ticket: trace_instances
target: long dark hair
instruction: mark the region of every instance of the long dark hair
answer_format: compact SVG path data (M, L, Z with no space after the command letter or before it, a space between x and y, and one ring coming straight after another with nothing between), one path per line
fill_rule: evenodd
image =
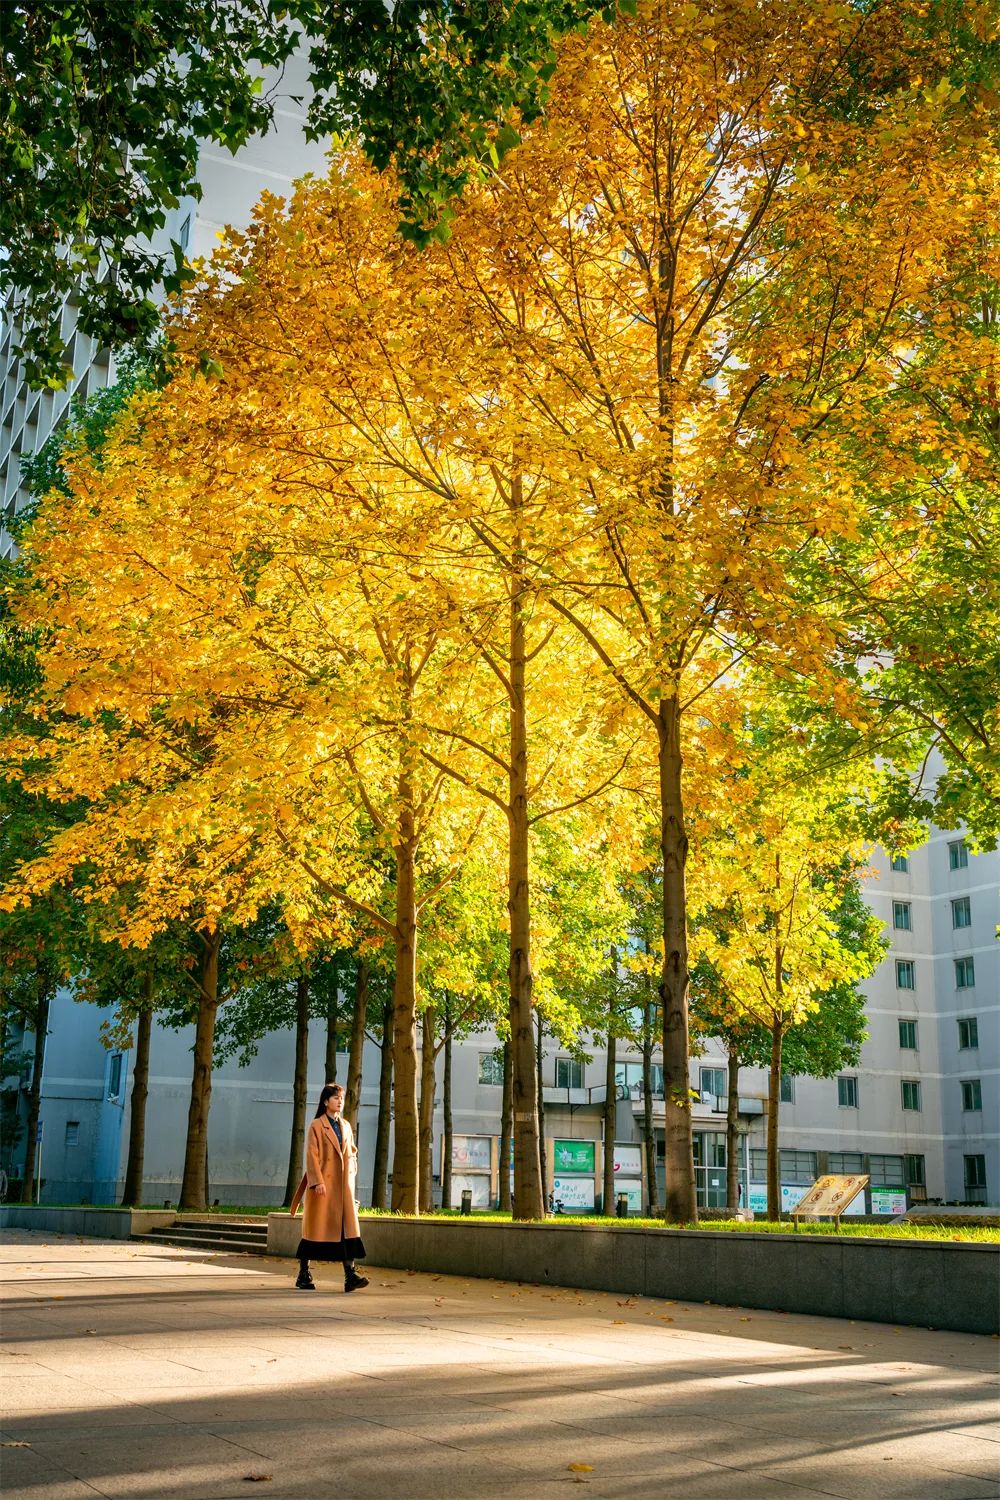
M320 1095L318 1107L314 1118L318 1119L323 1117L327 1114L326 1107L327 1100L336 1093L343 1095L344 1091L342 1087L338 1084L327 1084L322 1090Z

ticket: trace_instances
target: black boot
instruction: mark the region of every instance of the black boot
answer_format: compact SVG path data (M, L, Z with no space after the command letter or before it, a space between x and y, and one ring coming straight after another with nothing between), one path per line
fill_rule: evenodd
M357 1272L354 1262L345 1262L345 1293L366 1288L369 1284L369 1279Z
M315 1284L310 1272L308 1260L302 1259L300 1262L299 1274L295 1284L296 1289L303 1290L316 1290Z

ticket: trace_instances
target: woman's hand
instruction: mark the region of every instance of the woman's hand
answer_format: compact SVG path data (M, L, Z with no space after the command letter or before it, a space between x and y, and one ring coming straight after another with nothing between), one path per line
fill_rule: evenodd
M325 1184L321 1182L315 1185L314 1190L317 1194L321 1196L326 1194L326 1189Z

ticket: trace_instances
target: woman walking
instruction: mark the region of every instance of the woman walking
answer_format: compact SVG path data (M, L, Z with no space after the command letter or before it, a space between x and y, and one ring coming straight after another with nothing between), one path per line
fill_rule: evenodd
M304 1196L303 1234L296 1253L299 1261L299 1274L295 1286L301 1290L315 1290L309 1267L310 1260L340 1261L345 1269L345 1293L368 1287L368 1279L357 1272L354 1261L365 1256L354 1195L357 1153L350 1124L341 1115L345 1092L339 1084L328 1084L322 1090L316 1115L309 1128L306 1151L306 1186Z

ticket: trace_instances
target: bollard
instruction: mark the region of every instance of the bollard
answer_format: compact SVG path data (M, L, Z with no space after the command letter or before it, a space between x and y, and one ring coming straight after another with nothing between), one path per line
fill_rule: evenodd
M467 1216L471 1215L472 1207L472 1190L466 1189L461 1192L461 1204L460 1211L462 1216Z
M623 1219L628 1217L628 1198L627 1194L622 1193L617 1195L616 1204L616 1218Z

